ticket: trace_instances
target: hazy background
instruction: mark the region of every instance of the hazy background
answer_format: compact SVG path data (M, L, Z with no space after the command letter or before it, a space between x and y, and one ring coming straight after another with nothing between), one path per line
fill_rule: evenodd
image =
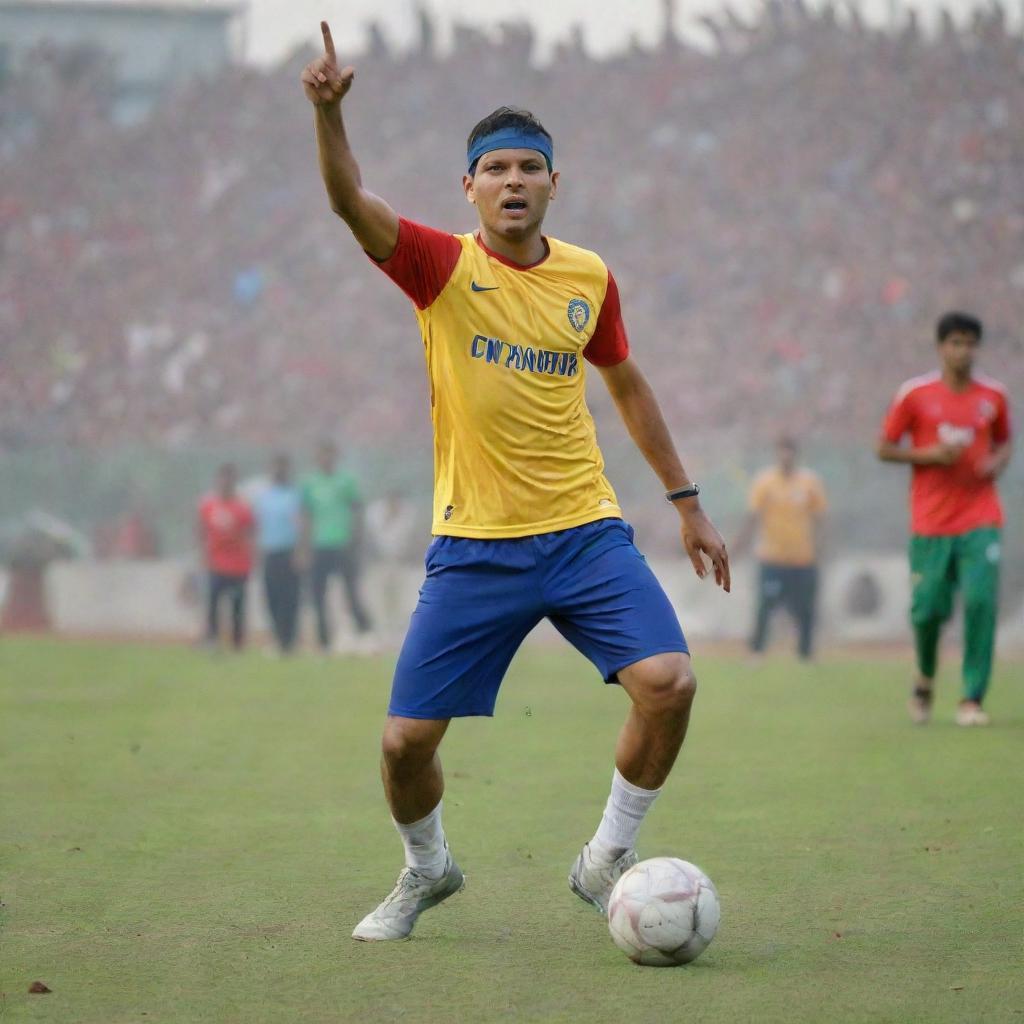
M908 473L873 459L880 419L900 382L934 367L933 323L950 306L976 310L987 326L980 367L1006 383L1015 403L1024 389L1024 118L1024 51L1016 12L998 6L806 5L797 1L676 10L668 34L664 4L521 3L515 9L393 0L332 6L257 1L233 24L209 6L184 5L179 25L167 10L121 5L100 25L81 8L34 5L46 32L18 51L7 18L27 5L0 5L0 542L42 522L62 522L91 556L144 517L167 558L189 557L195 504L219 459L236 458L246 476L262 474L273 450L291 450L301 472L318 436L335 436L371 500L399 487L418 512L411 562L428 534L431 466L429 407L420 341L408 302L360 253L327 206L316 166L310 111L297 78L319 47L318 18L330 18L338 44L360 69L346 114L366 183L407 216L457 232L475 224L459 188L466 133L483 114L508 101L533 108L553 133L564 184L550 214L549 232L599 251L616 273L635 354L652 378L689 470L705 487L708 506L728 537L740 523L748 484L782 432L795 435L832 496L828 548L831 559L903 555ZM676 533L655 479L634 450L596 376L588 390L612 480L647 550L673 556ZM1007 593L1020 602L1024 458L1005 476Z
M664 0L630 0L620 3L603 0L527 0L511 5L470 0L428 0L422 6L438 17L440 44L449 45L453 20L491 29L505 22L528 21L537 31L541 54L546 58L555 42L567 35L574 25L581 24L589 51L602 55L623 49L632 38L649 47L660 37L665 21ZM253 0L249 6L249 57L260 64L277 60L297 44L319 40L319 20L328 19L337 45L353 53L363 49L366 22L377 21L396 45L409 45L416 31L416 5L410 0L353 0L344 4L309 0ZM909 5L901 1L869 0L862 5L865 17L879 25L904 17L911 6L919 12L924 25L933 25L944 8L960 21L968 20L974 7L970 0L951 0L947 4L929 0ZM698 18L720 12L726 4L705 0L677 4L673 24L679 33L698 45L708 45L710 41ZM728 6L746 18L755 15L763 6L751 0L736 0ZM1007 10L1012 21L1019 20L1020 6Z

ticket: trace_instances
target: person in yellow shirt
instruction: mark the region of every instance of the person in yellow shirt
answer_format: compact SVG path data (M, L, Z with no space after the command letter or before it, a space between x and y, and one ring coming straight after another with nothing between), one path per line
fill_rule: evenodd
M458 891L465 880L448 847L440 819L444 782L437 750L452 718L492 714L501 681L512 657L533 626L545 617L597 667L606 682L620 684L633 703L617 741L611 792L595 836L584 845L569 874L570 889L604 914L614 881L636 861L636 833L672 768L686 731L696 684L687 646L673 608L636 546L604 468L584 390L588 364L599 370L634 441L660 479L679 518L682 544L700 578L709 572L702 556L709 556L717 583L730 588L728 557L721 537L699 505L699 491L682 466L652 390L630 353L614 278L598 255L542 234L542 221L559 185L550 133L527 111L501 107L476 125L468 139L463 189L480 222L477 231L454 236L401 218L385 201L363 188L340 111L356 72L338 65L329 28L323 22L324 52L301 75L305 95L313 105L320 169L332 210L343 219L366 254L412 300L422 336L431 396L435 474L432 534L424 582L396 668L383 740L382 773L386 795L407 862L392 893L357 925L352 936L365 942L408 938L420 913ZM416 152L399 147L395 159L416 160Z
M732 549L734 554L746 550L753 535L757 534L756 556L759 563L758 601L755 626L749 645L754 654L760 654L766 646L770 621L775 610L781 606L786 608L796 621L798 629L798 652L801 659L811 659L813 652L821 525L827 509L826 493L820 478L810 470L797 465L797 442L789 437L782 437L777 444L777 463L759 472L752 481L748 496L748 514Z

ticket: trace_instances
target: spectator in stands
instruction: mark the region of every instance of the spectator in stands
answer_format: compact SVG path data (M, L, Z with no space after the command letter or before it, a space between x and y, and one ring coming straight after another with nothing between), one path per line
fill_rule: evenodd
M317 639L322 652L331 651L333 626L327 604L328 584L332 576L340 576L349 608L358 634L356 649L368 653L373 649L372 624L359 591L362 566L363 508L357 483L353 475L338 466L338 448L332 440L324 440L319 444L316 455L316 468L302 482L303 522L300 563L309 566L311 585L317 621Z
M870 25L859 11L863 0L818 5L772 1L739 15L725 7L690 26L711 31L706 48L667 34L662 44L597 57L579 30L542 64L523 32L450 34L456 53L439 51L433 19L422 13L419 44L358 64L367 77L357 127L367 166L387 167L387 193L398 208L424 211L469 230L472 214L443 173L482 95L513 95L554 129L572 186L557 201L558 232L604 254L619 270L627 320L665 394L669 422L701 425L701 440L717 467L746 449L752 436L773 438L780 423L848 460L878 427L878 365L897 381L919 372L917 347L907 340L930 332L936 306L985 299L990 368L1014 394L1024 392L1020 326L1024 321L1024 155L1021 21L991 4L928 33L906 24ZM306 167L308 122L291 104L293 81L310 56L300 50L276 66L225 68L215 83L192 83L128 131L105 114L107 61L84 75L57 45L9 62L0 91L0 448L106 450L121 446L186 452L211 445L277 446L309 427L385 453L395 470L418 464L430 447L421 347L411 335L399 299L371 266L345 250ZM900 524L861 514L872 502L853 493L835 512L854 544L901 543ZM606 161L608 152L631 154L615 184L580 172ZM395 382L395 401L379 400L382 375ZM393 159L399 145L418 152L414 162ZM611 412L598 391L593 410L599 419ZM1019 531L1006 534L1008 553L1020 550ZM161 515L160 530L173 547L173 531ZM620 499L637 485L622 476Z
M826 494L820 478L812 471L797 465L797 443L792 437L781 437L777 444L775 465L767 467L755 476L748 493L748 513L733 547L734 555L742 553L756 532L758 539L756 553L759 564L758 597L755 626L749 647L758 656L766 646L770 619L780 605L790 612L798 626L798 655L803 660L811 659L813 652L821 525L827 508Z
M252 564L252 539L254 519L251 507L237 492L237 467L231 463L225 463L218 469L215 492L201 499L198 511L197 534L208 577L207 619L205 641L212 650L220 647L220 605L225 598L231 603L231 638L234 649L239 650L244 646L245 637L246 587Z
M262 561L265 598L277 648L283 655L293 651L296 642L300 589L298 549L302 516L301 494L292 481L291 459L285 454L276 454L272 460L270 484L255 498L254 509L258 526L258 540Z

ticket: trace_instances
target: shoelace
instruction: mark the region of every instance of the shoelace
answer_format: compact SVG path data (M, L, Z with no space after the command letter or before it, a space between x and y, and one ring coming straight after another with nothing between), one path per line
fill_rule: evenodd
M412 869L406 867L400 872L395 886L391 892L382 902L380 909L388 906L403 894L405 890L405 882L413 873Z
M616 870L623 870L636 864L637 854L631 850L623 854L610 864L598 863L588 851L588 859L591 867L604 877L611 878L613 874Z
M413 879L428 883L435 880L428 879L411 868L405 866L399 875L395 887L391 892L382 902L379 909L389 906L397 899L406 894L413 895L406 886L406 883Z

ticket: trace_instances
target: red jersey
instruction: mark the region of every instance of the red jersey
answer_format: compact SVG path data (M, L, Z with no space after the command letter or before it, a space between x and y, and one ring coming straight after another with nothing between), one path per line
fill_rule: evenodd
M248 503L239 497L226 500L214 494L203 499L199 506L199 521L204 543L207 566L211 571L225 575L244 576L250 572L252 565L252 535L254 523L254 516Z
M976 528L1003 526L1003 515L994 480L981 475L983 464L995 446L1007 442L1011 436L1007 394L1002 384L983 376L974 376L965 392L954 392L936 372L908 380L897 392L883 425L883 438L896 444L908 432L914 449L939 444L963 445L959 459L952 465L913 465L911 488L911 530L913 534L928 536L958 535Z

